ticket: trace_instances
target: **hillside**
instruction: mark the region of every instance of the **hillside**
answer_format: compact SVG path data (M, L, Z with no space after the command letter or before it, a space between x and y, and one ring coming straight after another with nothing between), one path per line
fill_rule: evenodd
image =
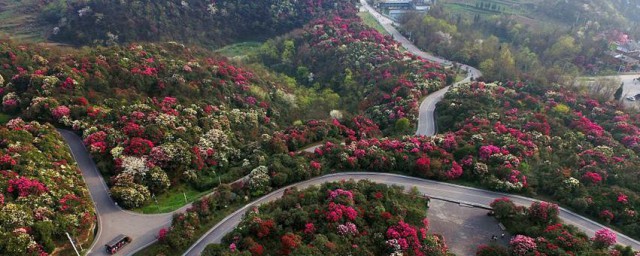
M84 181L67 147L52 125L28 122L18 118L9 121L6 125L0 125L0 190L0 255L44 255L63 249L70 250L65 232L77 239L79 244L86 245L91 244L93 237L92 229L96 226L96 218L93 205Z
M353 8L352 0L302 1L206 1L202 0L192 1L153 1L149 0L116 2L107 0L52 2L46 5L40 19L56 27L50 37L51 40L75 45L96 44L108 44L145 41L150 42L175 41L212 47L216 47L237 41L252 40L261 40L284 33L301 26L313 18L327 15L332 12L339 12Z
M403 251L409 255L447 255L447 247L442 237L428 233L429 226L425 208L428 208L428 200L417 194L405 194L404 189L399 187L389 187L365 181L348 181L339 183L329 183L303 190L292 189L287 191L281 199L258 208L245 215L241 224L225 237L223 245L210 245L203 255L231 255L249 252L253 255L383 255Z

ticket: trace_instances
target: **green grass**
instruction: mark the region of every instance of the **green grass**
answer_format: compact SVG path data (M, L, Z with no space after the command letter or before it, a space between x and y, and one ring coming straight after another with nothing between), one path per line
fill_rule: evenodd
M189 240L189 246L193 244L198 239L206 232L227 216L232 213L244 206L247 202L239 202L234 204L233 204L221 211L215 213L209 217L211 221L203 221L199 227L195 232L194 238ZM156 242L138 252L133 255L138 256L154 256L162 254L163 255L179 255L183 253L186 249L176 248L171 248L171 251L167 251L167 247L162 245Z
M13 118L9 115L2 113L0 113L0 124L5 124L10 120Z
M153 200L147 205L140 208L134 209L134 211L146 214L165 213L173 211L197 199L198 199L211 192L211 190L206 191L202 192L196 190L188 186L184 185L179 185L181 186L174 187L168 191L156 197L157 203ZM185 196L186 195L187 200L185 203Z
M359 12L358 15L362 20L364 24L368 26L373 28L379 32L384 35L389 35L389 34L380 23L376 20L374 16L373 16L368 12Z
M232 44L216 50L215 52L219 53L226 57L240 57L249 55L256 52L262 46L262 42L242 42L240 43Z

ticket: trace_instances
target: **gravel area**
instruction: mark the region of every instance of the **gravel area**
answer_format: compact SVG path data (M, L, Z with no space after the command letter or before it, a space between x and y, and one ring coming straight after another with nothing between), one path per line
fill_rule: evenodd
M497 220L493 217L487 216L488 210L479 208L475 208L448 202L432 199L430 203L430 207L428 211L428 217L430 221L430 228L429 232L444 235L445 238L451 252L457 255L475 255L476 249L479 245L492 243L492 235L498 236L498 240L495 242L507 246L510 239L510 235L504 232L499 228ZM505 237L501 238L501 233L505 233Z

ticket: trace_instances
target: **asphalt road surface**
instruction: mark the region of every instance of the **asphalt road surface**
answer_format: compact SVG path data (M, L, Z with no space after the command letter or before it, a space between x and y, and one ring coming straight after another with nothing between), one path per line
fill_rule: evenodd
M536 201L535 199L467 187L429 180L393 174L383 173L349 172L347 173L341 173L331 174L315 178L279 189L245 206L241 209L228 216L211 229L190 248L185 252L184 256L195 256L200 254L208 244L215 243L220 243L224 235L232 231L239 223L245 212L261 204L276 200L282 196L284 190L291 187L295 187L302 189L327 182L337 181L350 179L357 180L368 180L382 184L403 186L407 189L415 187L422 193L429 196L435 196L442 199L460 202L472 206L488 206L495 198L504 197L509 198L519 205L527 206ZM593 236L596 231L606 227L565 209L560 207L560 218L567 224L574 225L586 232L589 236ZM640 243L618 232L618 243L631 246L636 250L640 249Z
M103 245L119 234L124 234L129 236L133 239L132 243L122 248L118 255L130 255L156 241L156 235L161 228L169 226L173 213L185 211L190 205L185 206L171 213L159 214L140 214L124 210L117 206L108 194L108 189L95 164L83 144L82 139L72 132L64 130L59 130L70 148L88 187L98 215L98 229L96 237L90 249L89 255L107 255ZM516 204L527 205L536 200L527 198L432 181L398 175L379 173L365 173L359 172L333 174L319 177L293 185L302 188L327 182L348 179L360 180L365 179L390 185L401 185L409 188L415 186L423 193L427 195L461 202L471 205L487 206L494 198L505 196L512 198ZM198 255L209 243L219 243L221 238L238 224L245 212L252 207L278 199L282 194L284 188L276 191L257 200L228 216L205 234L184 255ZM434 115L435 106L442 98L449 88L447 87L428 95L421 104L418 127L416 134L429 136L435 134ZM418 56L445 65L452 65L450 61L437 57L421 51L394 28L391 20L379 14L365 2L361 0L362 5L376 18L389 33L409 51ZM604 226L561 208L560 216L566 223L575 225L591 235ZM635 250L640 250L640 243L618 232L618 242L624 245L631 245ZM462 82L470 81L472 77L476 78L482 75L476 68L460 64L461 69L470 71Z

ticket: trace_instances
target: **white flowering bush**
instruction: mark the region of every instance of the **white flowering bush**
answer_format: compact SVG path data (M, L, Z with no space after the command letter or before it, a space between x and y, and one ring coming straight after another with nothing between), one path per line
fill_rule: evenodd
M115 186L110 189L111 194L114 200L119 203L122 207L129 208L134 208L142 206L150 197L151 195L149 191L145 186L138 184L132 183L127 184L119 186Z
M271 179L268 173L268 168L265 166L258 166L252 170L248 177L247 185L252 195L257 196L264 194L271 190L270 182L271 184Z

